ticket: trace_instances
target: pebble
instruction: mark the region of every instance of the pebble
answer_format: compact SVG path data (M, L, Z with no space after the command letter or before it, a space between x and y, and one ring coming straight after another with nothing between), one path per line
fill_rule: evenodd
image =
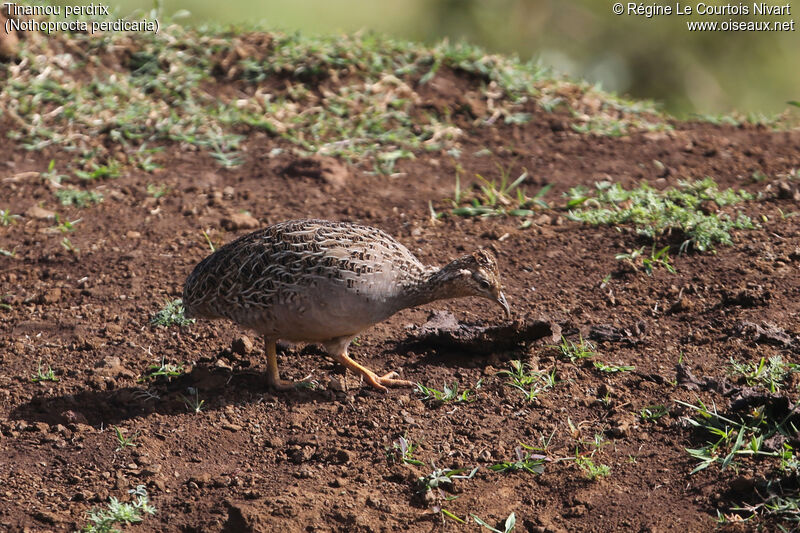
M252 341L249 337L245 336L240 336L233 340L231 346L231 351L236 354L241 355L246 355L250 353L253 349L254 345Z
M62 294L62 290L57 287L46 290L40 297L40 302L44 304L52 304L56 303L61 300Z
M31 218L39 220L55 220L56 213L38 206L34 205L28 209L25 213L25 215Z
M345 390L343 384L339 379L335 377L331 377L328 381L327 385L327 389L333 391L342 392Z
M232 370L232 366L222 359L217 359L215 362L215 367L228 370Z
M259 220L247 213L233 213L235 214L228 215L222 218L220 223L223 228L230 231L245 229L257 229L260 225Z

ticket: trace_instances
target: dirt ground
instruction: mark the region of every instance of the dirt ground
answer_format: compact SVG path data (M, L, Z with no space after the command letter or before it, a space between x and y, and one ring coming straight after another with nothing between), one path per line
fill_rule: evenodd
M10 531L71 531L85 526L87 509L104 506L112 496L127 502L129 489L143 484L158 512L131 531L480 531L471 514L497 527L513 511L519 531L712 531L718 514L751 501L763 480L756 460L725 471L713 468L689 475L697 462L684 450L702 443L684 420L691 413L675 400L729 406L724 390L679 379L678 362L702 383L734 379L726 371L730 358L749 362L776 355L798 363L800 295L800 217L784 216L798 209L797 183L783 177L800 167L800 132L676 122L673 131L638 133L614 139L578 133L563 125L569 117L530 108L533 118L528 124L477 126L464 119L459 160L444 152L419 152L413 160L399 160L392 177L325 159L304 160L272 149L286 145L262 132L248 136L241 167L223 169L208 154L172 145L156 157L163 168L152 173L132 169L97 186L105 201L83 208L60 206L40 175L55 153L26 151L5 137L0 173L0 203L21 217L0 229L0 247L16 254L0 257L0 523ZM459 254L484 246L496 252L515 321L511 336L536 319L555 324L568 339L594 339L597 360L636 367L627 372L603 373L589 363L564 361L545 339L525 345L468 350L421 339L424 325L436 310L450 311L461 324L499 327L505 323L499 307L473 299L437 303L403 312L367 331L351 349L355 359L378 371L397 370L404 378L440 389L453 381L476 390L472 402L438 404L407 388L380 394L347 375L315 346L285 346L279 360L285 378L315 377L320 387L277 394L266 387L265 362L258 339L230 323L201 321L188 327L155 327L149 320L167 301L178 298L190 269L210 252L203 230L214 244L227 242L252 227L300 217L355 221L387 230L426 263L442 265ZM742 207L761 227L734 233L734 245L709 253L672 254L676 271L633 272L614 257L644 243L631 232L570 222L561 209L544 210L524 229L519 218L431 218L429 205L446 212L459 165L464 188L477 175L498 176L498 165L516 175L527 168L529 191L553 184L545 199L557 207L570 187L609 180L631 186L643 180L661 189L684 179L714 178L723 187L744 188L763 197ZM516 358L556 375L557 384L530 403L499 374ZM512 459L520 442L547 448L543 473L494 473L488 466ZM456 480L451 491L424 493L416 481L437 468L474 469L474 478ZM183 376L141 381L149 366L162 360L183 364ZM391 461L393 445L401 436L420 446L413 453L423 466ZM610 467L609 475L591 481L573 458L594 450L592 461ZM51 212L78 223L68 236L77 253L64 249ZM456 98L472 81L453 77L437 99ZM642 408L664 404L670 413L654 422L641 419ZM59 381L31 382L38 365L53 368ZM186 407L190 387L204 403L197 414ZM147 192L149 183L165 184L169 191L157 199ZM119 449L114 426L136 444ZM769 342L768 328L780 332L786 342ZM746 531L755 524L724 526Z

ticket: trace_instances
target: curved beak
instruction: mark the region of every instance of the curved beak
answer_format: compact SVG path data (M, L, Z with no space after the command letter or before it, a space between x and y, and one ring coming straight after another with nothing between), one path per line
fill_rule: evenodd
M511 312L510 307L505 297L504 292L500 291L497 296L495 301L504 309L507 319L511 319Z

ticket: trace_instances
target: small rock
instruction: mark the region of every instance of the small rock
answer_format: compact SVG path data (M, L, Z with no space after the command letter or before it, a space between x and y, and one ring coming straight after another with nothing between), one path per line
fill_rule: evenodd
M235 193L235 189L231 186L227 186L223 188L223 196L228 199L232 199L234 197Z
M294 474L294 478L295 477L299 479L309 479L313 477L313 473L307 468L301 468L299 471Z
M576 505L576 506L566 509L565 514L566 517L580 517L586 514L587 510L585 506L581 505Z
M34 511L33 516L37 521L48 524L53 525L57 524L61 520L53 513L45 511Z
M66 410L68 411L63 411L60 415L66 424L80 424L88 426L89 425L86 417L81 413L70 410Z
M232 366L229 364L223 359L217 359L215 363L215 367L227 370L232 370Z
M719 212L719 205L715 201L711 200L704 200L699 206L700 211L704 214L708 216L713 215Z
M223 429L234 432L237 432L243 429L241 425L230 423L226 423L222 425Z
M682 297L678 300L671 306L670 311L673 313L690 312L694 310L694 305L691 300L686 297Z
M118 377L127 377L131 378L135 377L135 373L123 366L119 357L113 356L108 356L100 362L95 371L98 375L111 378Z
M609 430L610 436L617 438L625 438L629 433L630 427L630 423L626 421L622 421L619 426L614 427Z
M209 472L205 472L192 476L189 478L188 482L194 482L197 486L201 487L207 485L211 482L211 476Z
M162 466L159 464L152 464L142 469L141 472L142 476L147 477L151 477L157 475L162 470Z
M797 201L799 196L798 190L786 181L781 181L778 185L778 197L782 199L792 199Z
M129 239L137 239L141 238L141 234L140 232L131 230L126 233L126 237Z
M221 221L222 227L229 231L233 231L243 229L257 229L260 225L260 221L248 213L242 213L236 213L223 217Z
M31 206L25 213L25 215L31 218L39 220L55 220L56 213L38 206Z
M52 304L56 303L60 300L62 296L62 292L60 288L56 287L47 289L39 298L39 302L43 304Z
M312 458L314 454L314 449L309 446L295 446L287 452L290 460L290 461L296 464L300 464L306 462Z
M120 325L113 323L109 323L104 327L104 332L106 336L114 336L118 335L122 332L122 328Z
M294 161L284 169L284 173L289 176L303 176L318 179L337 188L341 187L349 180L349 172L346 166L333 157L315 156Z
M335 377L331 377L327 384L327 389L332 391L343 392L345 389L342 383L339 379Z
M125 200L126 196L125 193L119 190L115 189L116 190L112 190L109 194L108 197L115 201L121 201Z
M602 383L598 388L598 396L600 397L611 396L615 394L615 390L612 386L605 383Z
M349 464L352 460L352 454L350 451L343 449L337 449L331 454L330 461L337 464Z
M552 219L550 215L544 214L540 214L533 222L538 225L549 225L552 223Z
M241 355L247 355L253 350L254 346L252 341L249 337L245 336L240 336L232 341L231 347L231 351L236 354Z
M283 440L279 437L272 436L274 437L269 437L264 440L264 445L269 448L278 449L282 448L285 444Z

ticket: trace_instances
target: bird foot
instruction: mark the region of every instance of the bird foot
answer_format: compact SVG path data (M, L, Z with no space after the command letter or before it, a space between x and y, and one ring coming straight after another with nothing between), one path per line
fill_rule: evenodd
M387 387L397 387L412 386L416 385L411 381L399 379L399 374L393 371L382 376L378 376L373 373L364 375L366 380L372 387L384 392L388 391Z

